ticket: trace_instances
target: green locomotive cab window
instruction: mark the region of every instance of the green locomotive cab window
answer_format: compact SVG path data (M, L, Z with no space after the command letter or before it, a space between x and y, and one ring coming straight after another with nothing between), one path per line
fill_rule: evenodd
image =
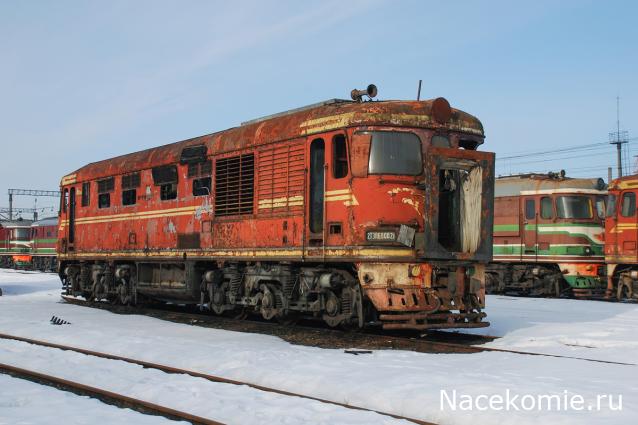
M421 142L418 136L413 133L403 132L375 131L369 133L372 134L368 170L369 174L417 175L421 174L423 170L421 148Z
M535 209L535 200L533 199L527 199L525 202L525 215L526 219L531 220L535 219L536 210Z
M634 217L636 210L636 200L635 193L631 192L624 192L622 198L621 215L624 217Z
M556 198L557 217L561 218L582 219L589 219L593 218L593 213L592 202L590 198L586 196L560 196Z
M551 198L547 197L543 197L542 199L541 197L541 218L545 219L549 219L553 218L553 203Z

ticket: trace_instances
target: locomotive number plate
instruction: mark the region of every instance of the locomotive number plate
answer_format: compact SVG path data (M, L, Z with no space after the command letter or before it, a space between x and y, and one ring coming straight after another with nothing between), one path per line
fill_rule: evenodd
M374 241L393 242L396 240L396 236L395 232L389 231L368 231L366 234L367 241Z

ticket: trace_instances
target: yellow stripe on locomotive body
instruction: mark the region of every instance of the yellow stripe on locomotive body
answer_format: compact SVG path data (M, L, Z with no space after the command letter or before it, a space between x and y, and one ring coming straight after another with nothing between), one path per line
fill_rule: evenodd
M63 196L58 245L61 275L71 292L91 297L116 297L123 303L130 302L131 281L136 281L134 290L147 297L185 302L206 302L217 313L243 306L269 319L297 311L321 317L331 326L356 320L360 327L369 319L360 316L376 310L384 327L418 329L483 326L485 265L491 258L494 154L476 150L483 142L483 126L477 118L451 107L444 98L431 100L366 102L335 100L243 123L239 127L86 165L61 179ZM438 213L439 204L446 204L448 220ZM102 276L111 283L94 282L95 276Z

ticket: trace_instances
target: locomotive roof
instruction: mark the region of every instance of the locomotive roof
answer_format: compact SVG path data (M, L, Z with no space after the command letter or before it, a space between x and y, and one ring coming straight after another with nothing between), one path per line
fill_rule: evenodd
M638 175L628 175L630 176L625 176L612 180L609 185L609 189L611 190L634 189L638 188Z
M43 226L48 226L57 225L58 221L58 216L53 216L55 217L49 217L41 219L32 223L31 225L32 227Z
M604 194L606 190L606 185L602 178L572 178L556 176L552 176L545 174L527 174L525 175L506 176L497 178L495 184L495 197L516 196L528 194L553 193L597 193Z
M15 220L1 220L0 223L0 227L9 228L17 228L30 227L33 221L32 220L22 219L19 219Z
M436 112L433 106L438 99L421 101L383 101L357 102L333 100L246 122L241 126L145 150L91 163L64 177L61 181L61 185L100 178L178 162L183 148L189 146L206 145L208 154L221 153L319 133L345 127L367 125L387 125L399 127L443 128L468 133L480 137L484 136L483 126L476 117L451 107L451 117L444 123L439 123L436 119Z

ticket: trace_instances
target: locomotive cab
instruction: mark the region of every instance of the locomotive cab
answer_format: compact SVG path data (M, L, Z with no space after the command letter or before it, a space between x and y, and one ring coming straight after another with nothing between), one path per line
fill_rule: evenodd
M409 248L405 255L413 257L408 261L389 262L390 256L377 263L358 263L358 274L364 291L379 313L379 319L385 329L484 326L482 309L484 305L484 265L491 257L493 182L493 154L462 148L458 145L477 147L483 140L470 134L422 129L368 128L354 131L351 150L353 179L351 187L359 205L353 221L354 234L365 246L383 248L389 252L394 248L397 254Z

